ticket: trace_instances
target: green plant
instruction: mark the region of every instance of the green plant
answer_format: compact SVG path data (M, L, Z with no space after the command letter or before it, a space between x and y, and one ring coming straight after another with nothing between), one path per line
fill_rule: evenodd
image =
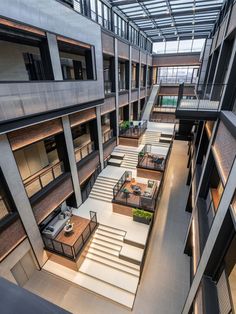
M144 219L149 220L153 217L153 213L148 212L140 209L134 208L132 210L133 216L144 218Z
M128 129L130 125L129 121L123 121L120 125L121 128L124 129Z
M140 151L142 152L139 152L139 157L144 157L144 152Z

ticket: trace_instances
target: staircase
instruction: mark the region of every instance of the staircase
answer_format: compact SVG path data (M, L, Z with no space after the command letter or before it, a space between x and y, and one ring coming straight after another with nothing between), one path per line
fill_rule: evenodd
M159 132L146 130L146 131L143 136L141 144L143 145L148 144L150 144L154 146L158 146L169 147L169 143L160 142L161 134L163 133Z
M159 139L161 135L161 133L160 132L150 131L146 130L146 131L143 136L142 141L142 145L148 144L155 145L159 145Z
M129 261L124 260L119 257L120 252L123 246L127 246L124 242L125 231L100 224L94 235L89 247L83 252L84 260L79 269L79 274L84 279L79 283L83 287L123 305L131 309L133 305L139 281L140 271L140 266ZM141 249L128 245L133 249L141 250Z
M121 167L129 169L136 169L138 162L138 153L137 151L133 151L129 149L129 150L117 147L113 150L116 152L122 153L125 154L125 155L122 162Z
M89 198L108 202L112 202L111 201L113 197L113 189L116 183L117 183L117 179L110 178L108 177L98 176L94 185L89 195Z
M144 111L142 115L142 120L148 120L149 122L149 118L154 104L159 88L159 85L153 85L152 90L146 105L144 109Z

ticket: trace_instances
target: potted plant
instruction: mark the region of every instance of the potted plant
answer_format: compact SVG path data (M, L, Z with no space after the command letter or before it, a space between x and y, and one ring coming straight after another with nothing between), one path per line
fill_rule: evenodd
M133 217L133 221L139 222L142 223L147 224L149 225L151 220L153 216L153 213L148 212L140 209L134 208L132 209Z
M129 196L129 190L127 188L123 188L122 191L122 192L124 196L125 199L126 197L126 200Z

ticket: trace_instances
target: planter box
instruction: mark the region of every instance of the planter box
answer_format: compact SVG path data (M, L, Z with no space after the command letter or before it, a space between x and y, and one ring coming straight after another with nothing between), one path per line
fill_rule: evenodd
M144 217L134 216L133 217L133 221L140 222L138 223L143 223L149 225L151 220L152 219L145 219Z

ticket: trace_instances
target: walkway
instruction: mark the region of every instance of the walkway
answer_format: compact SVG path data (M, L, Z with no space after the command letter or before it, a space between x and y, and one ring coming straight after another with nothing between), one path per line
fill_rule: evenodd
M187 188L185 184L187 177L187 142L174 142L168 168L168 170L161 200L159 205L158 212L152 234L142 279L139 287L132 313L139 314L180 314L189 288L190 275L189 264L189 258L183 254L183 245L189 218L189 215L184 211L187 197ZM70 311L75 314L116 314L131 313L128 310L120 306L79 287L64 281L43 271L39 272L37 270L24 287L29 290Z

